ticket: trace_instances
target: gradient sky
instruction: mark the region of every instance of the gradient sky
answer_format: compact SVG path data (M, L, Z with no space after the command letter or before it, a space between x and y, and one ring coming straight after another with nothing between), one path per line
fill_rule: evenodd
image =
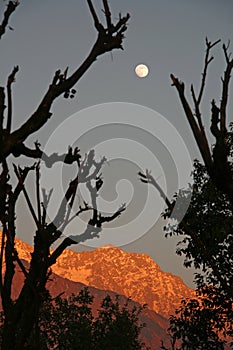
M77 95L72 101L59 97L52 109L54 115L42 130L30 138L28 145L37 139L44 145L61 123L74 113L97 104L116 102L132 103L149 108L163 116L177 131L186 145L192 159L200 156L179 102L175 89L171 87L169 75L173 73L186 82L187 93L192 82L198 90L202 70L206 36L212 41L220 39L225 42L232 38L233 30L232 22L233 4L232 0L199 0L195 1L185 0L110 0L113 17L117 19L119 12L123 14L129 12L131 16L124 44L124 51L115 51L100 57L79 82L77 89ZM10 20L10 24L14 29L6 34L1 41L0 84L4 84L8 75L14 65L19 65L20 69L14 88L14 128L18 127L37 107L55 72L59 68L63 70L68 66L70 73L80 64L89 52L96 37L96 32L85 0L52 0L41 2L34 0L22 0L20 5ZM188 285L192 285L192 271L182 268L182 258L175 256L175 239L165 239L162 230L164 223L159 219L154 226L140 238L124 246L125 250L149 254L164 270L180 275ZM210 67L202 109L205 122L208 130L210 103L212 98L219 102L221 85L220 78L224 69L224 59L220 44L212 50L215 58ZM18 209L19 237L31 243L32 221L24 215L25 207L21 201ZM135 66L141 62L147 64L150 70L148 77L140 80L134 73ZM79 142L85 149L96 144L104 130L100 128L90 144L85 144L85 140ZM155 207L160 208L160 202L152 187L149 191ZM92 2L103 20L101 0L96 0ZM139 186L135 192L140 198L147 189ZM137 206L132 204L127 216L137 211ZM156 178L161 172L156 172L156 165L150 166ZM1 14L4 9L6 2L0 1ZM126 175L117 174L116 183ZM92 249L88 246L80 246L77 250ZM116 175L116 171L105 170L112 176ZM233 98L229 104L229 110L233 110ZM147 148L146 135L142 144ZM69 132L63 137L69 141ZM111 169L120 169L117 163ZM118 137L124 132L121 128ZM125 190L130 179L127 179ZM170 175L164 170L166 177ZM105 196L108 201L108 195L106 191ZM126 219L122 218L122 226ZM189 172L192 168L183 170ZM132 185L128 184L130 192ZM80 116L80 123L84 120ZM111 135L112 130L107 130ZM132 179L132 184L137 187ZM167 166L162 163L161 167Z

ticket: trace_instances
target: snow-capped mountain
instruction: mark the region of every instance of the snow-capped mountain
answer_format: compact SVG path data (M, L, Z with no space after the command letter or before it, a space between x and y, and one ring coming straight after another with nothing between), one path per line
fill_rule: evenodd
M53 268L53 272L72 281L81 282L89 286L93 286L97 288L111 290L125 296L130 297L141 304L147 304L149 308L166 317L172 314L178 306L181 298L190 297L194 291L187 287L181 278L170 273L163 272L153 259L146 254L128 253L123 250L113 246L104 246L88 252L83 252L79 253L69 250L64 251Z
M88 252L75 252L71 250L67 250L58 258L57 262L52 268L54 273L75 282L80 282L88 286L92 286L102 290L110 290L116 293L130 297L141 304L147 304L149 308L166 317L169 317L179 305L180 299L194 295L194 291L186 286L181 278L170 273L164 272L161 269L152 258L145 254L129 253L123 250L113 246L104 246ZM20 256L24 260L29 261L31 256L32 247L18 239L15 244Z
M146 344L154 350L160 348L160 339L167 339L166 332L168 324L168 316L174 313L175 309L179 306L180 299L194 295L194 291L186 286L181 278L170 273L163 272L153 259L144 254L130 253L116 247L109 245L91 251L78 253L71 250L64 251L53 267L53 272L47 286L50 292L53 297L64 292L63 296L68 296L73 293L77 294L85 285L89 286L90 293L95 297L95 302L94 309L98 309L99 305L107 293L114 298L116 294L120 295L123 303L129 296L136 303L148 305L148 309L144 310L141 317L141 321L146 323L146 327L142 331L142 337ZM31 246L16 238L16 246L19 256L27 267L30 260L33 249ZM23 284L24 277L17 265L12 289L13 297L16 298Z

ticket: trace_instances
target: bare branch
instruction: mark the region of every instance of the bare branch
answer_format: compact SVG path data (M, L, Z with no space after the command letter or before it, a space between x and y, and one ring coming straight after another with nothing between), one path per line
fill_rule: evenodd
M53 190L52 188L47 195L46 190L42 188L42 192L43 200L42 205L43 209L42 218L41 226L44 227L46 222L47 209Z
M215 101L213 99L212 101L212 106L211 113L212 111L211 125L210 129L213 135L214 137L215 135L216 140L218 139L221 133L219 127L218 129L218 124L220 121L219 115L220 111L220 110L216 105Z
M60 231L63 232L66 226L70 223L77 217L82 213L86 211L93 210L93 208L88 206L88 205L85 201L84 203L84 207L80 206L79 205L79 210L71 217L70 218L65 220L63 225L62 226Z
M203 124L202 122L200 109L200 105L202 98L205 86L207 74L208 66L210 63L214 58L213 56L209 57L211 48L218 44L221 40L218 40L212 44L211 41L210 43L206 37L206 51L204 63L204 67L202 75L200 90L197 98L195 94L193 85L191 85L191 92L194 104L195 110L195 114L197 118L200 130L206 143L208 143L206 137Z
M233 59L230 60L230 56L227 51L228 51L229 44L226 46L224 43L223 45L223 49L227 65L226 69L224 73L224 76L222 80L222 94L220 108L220 128L221 132L225 133L226 131L226 110L228 99L228 93L229 85L231 74L231 72L233 68Z
M55 250L51 255L49 259L49 266L53 265L56 261L56 260L68 246L82 242L84 242L89 239L94 239L92 238L98 237L102 229L102 225L106 222L110 222L121 215L122 212L126 209L126 205L122 204L118 210L110 216L103 216L98 212L97 207L97 201L98 191L96 187L92 185L90 180L85 184L90 192L92 203L93 216L89 219L86 230L82 234L78 235L72 235L64 239L62 242ZM79 213L90 209L86 202L84 208L80 208ZM74 218L72 217L69 222Z
M104 9L105 17L106 15L106 20L107 24L108 32L111 32L113 25L112 27L111 17L111 13L109 7L108 2L107 0L103 0Z
M39 227L41 227L42 223L41 210L41 206L40 189L40 163L38 162L36 166L36 193L37 207L38 219Z
M100 217L102 216L97 217L96 221L94 223L92 217L89 221L86 229L82 234L78 235L69 235L71 236L65 238L62 242L54 251L51 255L48 260L48 267L53 265L56 261L57 259L67 247L73 244L78 244L82 242L84 242L89 239L92 239L99 236L99 232L100 233L102 228L102 224L105 222L109 222L120 216L121 214L125 209L125 204L123 204L112 216L106 217Z
M101 213L99 214L98 219L98 226L99 224L101 228L102 226L102 224L106 222L110 222L114 220L115 218L119 217L122 213L123 212L126 210L126 205L124 202L115 213L114 213L110 216L102 216Z
M103 165L106 161L106 158L104 157L98 162L96 162L94 158L95 154L94 150L90 150L88 154L86 154L84 160L81 162L78 177L79 175L79 181L80 183L84 182L84 183L88 182L97 177L100 170Z
M12 154L16 157L19 157L20 155L24 155L30 158L38 159L42 159L47 167L50 168L56 163L58 162L62 162L65 164L72 164L76 162L80 165L80 158L81 160L80 149L77 147L74 148L70 147L68 148L68 152L63 154L58 155L57 153L54 153L49 156L44 153L40 148L39 142L35 142L35 149L31 149L26 146L22 143L13 148Z
M63 198L57 213L53 221L53 225L57 228L58 228L61 226L65 219L65 216L67 212L67 208L69 205L69 201L70 199L76 192L78 184L78 177L70 182L69 186Z
M25 277L27 277L28 273L20 258L19 258L17 250L15 248L14 253L14 258L17 262L19 266Z
M0 87L0 133L1 131L0 138L1 145L0 149L2 150L2 145L3 129L4 113L5 107L6 109L5 102L5 97L4 88L2 87Z
M143 172L138 172L139 177L140 175L140 180L145 183L151 184L156 188L160 195L162 197L166 204L169 209L172 209L173 207L172 203L168 198L165 193L157 182L148 170L146 168L146 174L142 173Z
M173 84L176 88L179 94L180 99L185 113L191 128L196 141L204 161L206 166L210 172L211 168L212 170L212 161L210 149L207 139L204 132L204 127L201 131L197 124L192 111L188 102L184 94L184 87L185 89L184 83L179 81L172 73L171 77Z
M6 203L9 192L12 190L12 187L9 183L8 185L9 177L9 171L6 160L2 162L2 171L0 175L0 204L1 202L0 209L0 219L3 224L3 227L6 220Z
M218 40L213 43L211 43L206 37L206 51L204 63L204 67L202 75L200 90L197 98L195 94L193 85L191 85L191 92L194 104L195 111L195 115L198 121L199 128L201 133L203 142L205 145L206 151L208 147L209 148L208 142L205 131L201 116L200 108L200 104L202 99L206 81L208 67L211 62L214 58L213 56L209 57L210 55L210 50L222 40Z
M227 44L228 45L224 44L223 43L222 49L223 47L224 54L226 61L227 65L230 61L230 58L231 54L232 53L228 54L228 50L230 45L230 39Z
M90 11L93 17L95 28L99 31L104 30L103 26L101 25L99 21L96 13L91 0L87 0Z
M14 170L17 177L20 185L21 185L21 190L22 190L24 195L29 209L37 227L38 229L40 226L40 224L36 215L32 204L30 198L24 185L24 181L28 172L35 169L36 164L33 165L33 166L22 169L19 167L17 168L15 164L14 166Z
M109 31L103 27L99 22L93 6L91 0L88 0L88 4L93 17L98 34L97 39L90 53L78 69L69 77L64 77L61 79L60 71L56 71L55 75L47 92L44 96L36 111L28 119L23 125L8 136L8 140L5 144L3 150L4 157L6 157L19 145L26 140L29 135L31 135L40 129L48 120L52 115L50 109L55 99L72 88L76 84L89 68L96 60L98 56L115 49L123 49L122 44L124 37L124 33L127 28L126 25L129 19L129 14L119 20L111 34L107 32Z
M4 310L5 310L12 305L11 292L12 282L15 271L15 263L14 265L15 257L14 258L15 250L14 246L15 232L15 208L16 202L24 186L24 182L27 176L29 171L33 169L32 167L27 167L22 170L15 167L18 179L18 182L16 186L14 191L10 190L9 189L8 200L7 223L8 227L5 231L7 237L5 249L5 255L6 267L3 286L3 299L2 299Z
M197 104L199 105L201 101L203 95L206 79L208 66L210 63L214 58L213 56L209 57L210 52L211 48L212 48L216 45L221 41L220 39L212 43L208 41L208 38L206 38L206 48L207 46L205 58L204 69L202 75L201 87L200 88L199 95L197 100Z
M57 259L67 247L73 244L77 244L81 242L83 242L94 237L98 236L99 233L101 229L99 228L94 227L90 225L89 224L83 234L79 235L70 236L65 238L59 246L55 249L51 255L48 260L48 267L52 266L56 261Z
M19 67L17 66L15 66L11 74L9 75L7 83L7 89L8 105L7 112L8 110L7 121L7 125L6 129L9 134L11 130L12 118L12 99L11 86L14 81L15 83L15 76L18 71L19 71Z
M202 99L206 81L208 67L210 63L213 59L213 56L210 57L210 50L221 41L219 39L212 44L206 37L206 51L204 63L204 71L203 69L201 84L199 93L197 98L196 96L193 85L191 85L191 92L194 104L195 111L195 115L197 119L198 125L195 120L195 119L188 102L185 97L184 92L184 83L179 82L179 80L172 75L171 76L172 81L174 86L176 87L187 118L191 127L194 136L203 159L207 168L209 172L212 171L212 161L210 148L202 121L200 109L200 104Z
M6 226L4 223L1 238L1 242L0 259L0 295L2 299L3 297L3 258L5 247L6 231Z
M0 26L0 39L5 33L7 25L8 25L9 19L12 14L16 9L16 8L19 4L19 1L9 1L6 11L5 11L3 16L3 20Z

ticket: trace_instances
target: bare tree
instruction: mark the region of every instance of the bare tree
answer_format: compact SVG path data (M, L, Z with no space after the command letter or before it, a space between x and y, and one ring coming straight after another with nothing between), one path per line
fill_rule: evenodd
M218 188L229 197L233 203L233 176L232 167L228 159L231 157L229 144L228 140L229 132L227 125L227 108L229 88L230 79L233 66L233 59L231 59L228 50L230 44L222 46L226 64L226 68L222 79L222 89L220 105L218 107L214 100L212 100L211 117L211 123L210 130L215 139L215 144L212 150L206 134L202 118L200 105L202 101L206 80L208 67L214 57L210 55L211 49L221 41L219 40L213 43L211 43L206 37L206 51L201 83L199 92L197 95L192 84L191 87L191 92L194 108L194 113L185 95L185 84L172 74L171 77L173 84L177 90L184 111L191 128L206 168L210 177L216 186Z
M106 27L99 20L91 0L87 0L97 33L97 38L89 54L82 64L68 77L67 69L63 72L57 69L47 90L35 112L17 130L12 130L12 86L19 68L18 66L14 67L8 78L6 87L0 87L0 160L1 164L0 185L0 218L2 225L2 231L0 257L0 290L4 315L4 324L2 349L20 350L26 348L27 341L37 321L37 317L40 306L46 296L46 283L51 273L50 269L66 247L98 236L104 224L117 218L125 209L125 203L110 216L102 215L98 209L98 193L103 184L100 171L106 159L96 160L94 151L92 150L82 158L78 148L69 148L66 154L59 155L55 153L49 156L42 151L38 142L35 143L35 147L31 149L25 143L28 137L43 127L51 116L51 107L56 98L63 95L67 97L70 91L79 80L100 55L115 49L123 49L122 45L129 18L129 14L123 17L119 16L117 23L113 24L110 10L107 0L102 0L106 22ZM46 192L40 185L40 165L38 159L42 159L48 167L52 167L54 163L59 162L63 164L75 164L77 169L74 179L70 182L53 220L49 222L47 212L52 191ZM34 248L29 267L25 267L18 255L15 245L15 240L17 232L15 225L16 204L20 195L24 196L36 226L36 231L34 237ZM78 235L74 233L63 239L63 232L69 223L83 212L91 212L85 231ZM38 160L30 166L20 167L13 164L13 170L18 182L14 188L11 183L11 165L9 159L10 154L16 157L24 156ZM91 203L84 202L74 214L72 214L79 184L85 184L90 194ZM12 299L12 286L16 265L18 265L25 277L23 286L16 300ZM9 1L0 26L0 37L5 33L10 17L19 5L19 1ZM32 171L35 177L36 209L33 205L25 185L25 180ZM51 252L50 247L61 238L62 240L55 250ZM7 98L7 110L6 123L4 122L5 100Z

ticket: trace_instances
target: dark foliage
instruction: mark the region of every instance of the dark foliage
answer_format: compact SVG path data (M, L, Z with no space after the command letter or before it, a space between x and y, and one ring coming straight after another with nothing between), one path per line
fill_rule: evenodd
M113 301L110 296L106 296L102 302L95 316L92 310L94 297L89 294L88 288L83 288L77 296L73 295L67 299L63 298L59 296L52 301L50 297L43 305L40 311L38 327L34 328L34 332L29 340L27 347L28 349L49 350L47 349L72 350L123 350L147 350L144 344L140 339L140 335L141 329L146 325L140 324L139 317L143 307L138 307L132 306L129 299L123 306L120 306L118 297Z

